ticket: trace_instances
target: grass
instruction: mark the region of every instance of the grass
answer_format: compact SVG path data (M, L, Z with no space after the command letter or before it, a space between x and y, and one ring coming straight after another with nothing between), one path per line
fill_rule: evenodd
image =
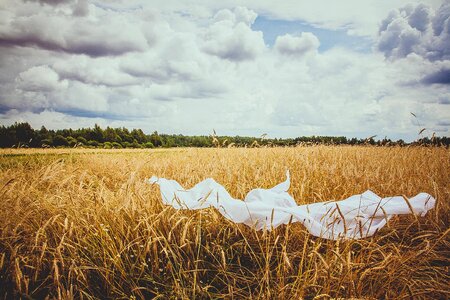
M6 299L78 298L87 299L195 298L322 299L333 297L374 299L385 298L401 298L436 299L449 297L449 250L450 150L442 148L402 148L313 146L292 148L129 150L3 150L0 154L0 276L0 297ZM243 199L248 191L257 187L269 188L283 180L286 167L291 171L292 181L290 192L299 204L344 198L370 189L381 196L403 195L413 196L422 191L432 194L437 200L437 206L424 217L404 216L395 218L373 237L355 241L328 241L311 236L301 224L289 224L267 233L229 222L213 209L197 211L177 211L161 204L158 187L147 184L146 179L153 175L175 179L188 188L209 176L225 186L233 197Z

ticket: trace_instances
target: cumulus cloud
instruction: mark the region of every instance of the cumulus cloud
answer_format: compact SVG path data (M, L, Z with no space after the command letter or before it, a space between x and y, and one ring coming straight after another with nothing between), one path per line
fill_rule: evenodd
M420 31L421 32L425 32L429 26L430 20L430 14L431 8L423 4L419 4L409 15L408 18L408 22L410 26Z
M450 1L446 0L440 7L436 12L434 17L432 20L432 25L434 32L435 35L439 35L445 30L445 26L449 26L448 23L448 19L450 15Z
M399 58L404 57L409 54L413 52L418 51L417 48L421 46L420 41L420 32L416 29L411 27L405 19L401 18L397 18L391 21L384 32L383 31L378 42L378 49L384 53L386 57Z
M278 36L275 42L274 48L282 54L298 56L302 56L310 52L317 52L318 46L319 48L320 43L318 39L313 33L307 32L302 32L300 36L294 36L290 34L286 34L282 36Z
M237 7L232 10L228 9L223 9L217 12L213 18L215 23L216 22L225 21L230 21L234 24L242 22L247 25L249 26L253 24L257 17L257 14L252 10L248 9L244 7Z
M207 71L208 62L204 55L200 50L196 42L197 37L193 34L178 34L172 33L170 37L166 37L163 45L153 51L149 51L143 54L140 53L128 55L121 60L120 67L122 71L135 77L144 78L156 83L164 83L172 81L193 81L202 77Z
M57 73L53 70L47 66L36 66L31 68L24 72L20 73L16 79L17 85L18 88L23 91L34 92L50 92L58 89L67 87L67 81L59 81L59 77Z
M117 59L105 57L95 59L85 56L74 56L67 59L56 60L52 65L53 70L58 74L61 79L65 79L73 81L78 81L82 83L96 85L103 85L113 87L127 86L141 83L138 79L128 74L121 72L119 66Z
M72 110L101 111L106 111L108 108L108 95L104 87L98 86L87 85L76 81L60 80L58 75L54 70L47 66L37 66L19 74L16 80L16 92L15 97L18 101L4 103L9 106L13 105L13 108L19 111L27 111L40 112L47 109L68 112Z
M397 59L405 57L411 53L418 54L429 60L450 60L450 2L446 1L434 12L431 7L424 4L420 4L416 6L409 5L402 8L391 11L387 17L382 21L379 30L379 37L377 45L378 50L384 53L385 57L391 59Z
M203 50L207 53L225 59L232 61L237 61L252 60L259 54L264 51L265 47L262 32L253 31L249 26L256 20L256 13L243 7L238 7L232 11L227 9L220 10L214 17L214 21L205 32Z
M76 54L85 54L93 57L121 55L128 52L145 50L154 43L154 37L147 35L143 32L142 27L155 25L136 19L132 15L120 14L116 12L97 9L97 13L101 15L80 18L68 15L62 10L57 10L52 7L39 8L37 3L18 4L21 13L20 17L16 17L14 9L19 9L14 4L10 3L10 7L3 13L4 19L0 28L0 46L30 46L55 51L61 51ZM79 15L87 14L87 4L80 0L75 6L74 14Z
M425 71L421 72L422 77L415 82L427 85L436 84L445 85L449 85L450 71L449 66L447 62L450 58L450 1L445 1L436 11L424 4L420 4L416 6L408 5L400 9L392 10L386 18L381 23L379 30L379 37L377 43L377 49L383 53L388 60L398 60L414 55L421 57L425 61L432 62Z

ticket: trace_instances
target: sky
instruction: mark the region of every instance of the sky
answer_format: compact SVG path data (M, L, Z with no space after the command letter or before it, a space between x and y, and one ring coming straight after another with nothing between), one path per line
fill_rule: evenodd
M50 129L92 127L96 124L115 127L142 128L147 134L156 130L161 133L193 135L209 135L214 130L220 135L287 137L319 135L334 135L363 138L375 135L380 138L415 140L422 128L426 128L422 135L450 136L450 0L436 1L370 0L316 1L223 1L121 0L99 1L75 0L1 0L0 8L0 124L9 125L15 122L29 122L35 129L44 125Z

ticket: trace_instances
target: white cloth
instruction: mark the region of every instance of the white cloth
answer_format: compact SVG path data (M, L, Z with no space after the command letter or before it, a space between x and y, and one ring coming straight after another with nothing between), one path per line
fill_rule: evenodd
M188 209L193 210L214 207L226 218L236 223L243 223L258 230L265 229L270 230L282 224L286 224L290 222L301 222L312 235L323 238L336 240L342 238L358 239L371 236L385 225L392 216L399 214L408 214L412 213L422 216L435 205L435 199L427 193L421 193L408 200L400 196L381 198L369 190L359 195L355 195L340 201L331 201L315 203L304 205L297 205L294 199L287 192L290 186L290 180L289 171L286 171L287 180L269 189L255 188L247 194L244 201L232 198L223 186L209 178L197 184L189 190L184 189L178 182L154 176L150 177L149 182L159 184L163 204L170 205L176 209Z

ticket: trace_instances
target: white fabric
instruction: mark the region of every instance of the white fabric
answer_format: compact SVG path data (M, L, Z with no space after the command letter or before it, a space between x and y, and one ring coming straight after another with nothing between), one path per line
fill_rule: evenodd
M290 180L289 171L286 172L287 180L270 189L255 188L247 194L244 201L232 198L223 186L209 178L195 185L192 189L186 190L176 181L153 176L148 182L159 184L163 203L178 209L188 209L193 210L214 207L226 218L236 223L243 223L258 230L265 229L270 230L282 224L286 224L290 222L301 222L312 235L328 239L350 238L357 239L371 236L386 224L392 216L399 214L408 214L413 213L422 216L435 205L435 199L427 193L421 193L414 197L407 200L401 196L381 198L369 190L359 195L355 195L341 201L330 201L297 206L295 201L287 192L290 186Z

